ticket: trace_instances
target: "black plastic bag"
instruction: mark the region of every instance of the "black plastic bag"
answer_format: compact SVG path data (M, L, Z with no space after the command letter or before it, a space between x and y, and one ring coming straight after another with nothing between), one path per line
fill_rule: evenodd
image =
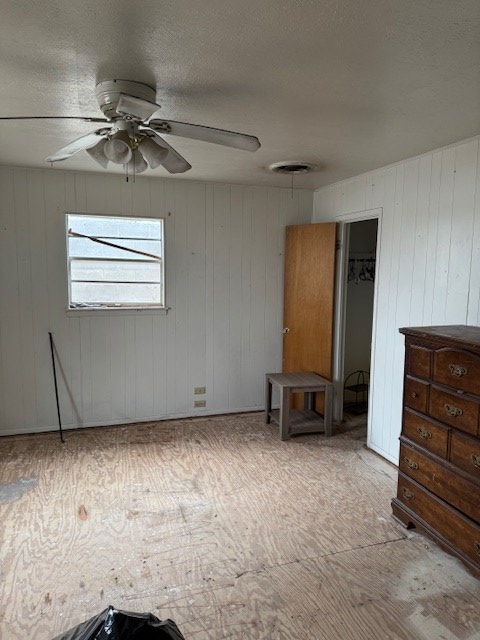
M185 640L174 621L170 620L161 621L151 613L137 613L121 611L110 606L96 616L88 620L54 639L55 640Z

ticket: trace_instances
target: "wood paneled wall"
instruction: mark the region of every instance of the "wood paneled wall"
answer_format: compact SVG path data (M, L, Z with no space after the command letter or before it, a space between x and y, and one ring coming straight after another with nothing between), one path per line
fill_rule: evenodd
M311 222L313 192L306 190L252 187L146 178L127 184L121 176L1 167L0 171L0 435L45 430L57 425L47 332L53 331L61 364L60 389L63 422L66 427L107 424L252 409L263 406L263 376L266 370L280 370L283 287L283 250L285 225ZM166 285L168 312L66 312L67 286L64 212L76 212L165 217L166 225ZM193 396L193 386L207 386L206 396ZM206 399L206 409L194 409L194 399Z
M348 213L383 207L379 239L380 253L377 265L378 291L372 387L369 445L379 453L394 462L398 462L398 440L401 424L403 360L404 354L403 336L398 333L398 327L428 325L461 324L480 325L480 184L479 139L475 138L317 190L314 197L314 222L335 220Z

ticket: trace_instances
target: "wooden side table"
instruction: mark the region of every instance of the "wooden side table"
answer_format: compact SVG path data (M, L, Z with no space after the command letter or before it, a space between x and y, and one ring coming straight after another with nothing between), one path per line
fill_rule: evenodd
M312 372L291 372L287 373L267 373L265 377L265 421L268 425L272 420L280 426L280 436L282 440L288 439L291 435L308 433L323 432L327 436L332 436L333 390L333 383ZM290 393L304 393L304 406L302 410L290 408ZM315 411L315 400L317 392L324 392L325 399L324 417ZM272 410L272 388L274 384L280 389L280 410Z

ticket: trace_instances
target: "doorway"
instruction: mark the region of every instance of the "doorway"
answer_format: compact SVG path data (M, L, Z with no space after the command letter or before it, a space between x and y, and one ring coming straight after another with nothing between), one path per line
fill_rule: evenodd
M342 329L343 333L343 351L340 382L341 391L339 401L339 417L345 424L354 427L367 426L370 383L370 365L371 361L376 268L378 218L349 222L344 225L343 311Z

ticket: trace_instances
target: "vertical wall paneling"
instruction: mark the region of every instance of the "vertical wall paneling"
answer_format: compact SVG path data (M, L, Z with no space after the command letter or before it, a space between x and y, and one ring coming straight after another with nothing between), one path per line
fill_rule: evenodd
M65 213L68 205L74 205L80 199L82 209L76 209L83 212L86 200L85 179L78 179L75 175L68 182L68 188L64 186L64 173L56 170L50 172L45 172L45 201L46 221L45 236L46 240L49 329L53 334L59 371L58 384L62 422L72 425L74 412L70 398L72 391L70 333L65 313L68 302L67 283L66 236ZM52 385L50 395L50 399L55 421L57 421L54 392ZM86 384L90 394L85 397L82 391L82 400L91 406L91 384ZM43 346L48 353L48 336L45 336ZM38 214L34 207L32 215ZM85 347L90 351L90 343ZM49 374L51 380L51 368Z
M180 261L180 251L175 250L177 246L175 204L175 181L165 182L165 253L166 303L168 310L166 325L166 343L165 347L166 369L166 383L165 387L166 399L166 408L165 415L176 414L176 376L175 371L176 363L176 319L177 315L176 294L176 274Z
M152 344L153 370L154 385L153 388L153 416L161 417L167 414L167 395L166 391L167 381L167 325L170 318L157 315L152 315L152 326L153 340ZM160 217L164 219L164 230L166 238L169 235L171 218L166 205L165 180L149 180L148 184L150 201L149 206L149 215L155 217ZM171 303L167 295L167 306Z
M480 271L479 267L480 263L480 142L477 151L476 176L475 184L476 183L474 203L474 217L472 227L472 253L471 268L469 280L469 299L467 319L467 324L480 325Z
M36 411L34 356L34 341L33 316L35 312L33 307L31 262L30 251L30 232L27 183L27 170L17 169L14 175L15 223L17 254L17 266L18 280L21 284L18 291L19 313L19 325L21 338L19 351L17 355L21 363L22 377L22 393L24 400L24 419L26 424L36 423Z
M230 214L230 187L223 185L215 185L213 197L213 262L214 266L213 281L213 304L217 312L214 317L213 332L214 347L213 356L213 395L211 407L215 410L220 410L223 398L228 398L229 336L230 272Z
M228 359L232 366L229 367L228 391L229 408L242 407L242 376L241 365L242 343L242 244L241 240L243 228L243 188L239 186L232 186L230 194L229 275L229 296Z
M52 330L57 348L60 400L63 425L70 428L261 408L263 404L263 374L281 367L281 338L283 251L284 225L311 222L313 192L303 190L273 189L141 177L127 184L123 176L1 167L0 172L0 435L58 428L48 338ZM164 217L165 221L166 293L168 313L155 311L68 312L65 212ZM206 396L193 396L195 386L206 386ZM206 399L206 408L194 408L195 399Z
M442 152L431 153L431 174L428 198L427 217L428 215L427 231L426 266L422 320L422 324L427 326L432 324L433 310L434 287L436 274L436 266L438 223L438 217L440 194L440 186L442 174Z
M255 406L261 405L263 392L263 380L261 374L261 364L266 361L265 356L265 315L266 311L265 304L267 283L266 279L265 258L265 252L267 244L268 188L255 187L253 194L252 229L252 254L251 259L252 269L251 292L251 339L256 348L252 351L251 358L252 368L257 374L252 381L253 385L252 392Z
M134 421L138 419L136 388L137 390L136 371L136 332L135 328L136 320L136 316L125 316L125 332L124 336L125 350L125 357L126 369L124 382L125 404L125 419Z
M49 298L45 293L48 289L46 218L47 214L45 201L44 174L39 171L29 173L27 187L27 196L29 216L29 250L31 274L31 279L35 284L32 289L31 304L33 331L33 351L34 381L32 392L35 397L36 411L35 422L45 423L49 421L51 416L53 385L53 377L46 372L42 372L42 363L48 355L49 347ZM33 313L35 318L33 323ZM60 374L64 373L61 369Z
M206 386L206 242L206 214L205 191L204 185L197 183L187 184L187 205L188 219L186 244L187 248L187 303L188 307L186 332L187 336L187 394L190 410L194 405L194 387ZM203 395L198 399L207 399Z
M149 184L150 181L143 177L136 177L132 185L125 183L127 187L130 186L131 202L129 215L147 216L151 215L151 202ZM96 177L102 177L97 175Z
M427 254L428 226L429 219L428 210L432 164L432 155L419 158L418 171L417 188L415 202L415 234L413 251L412 274L412 284L409 315L409 321L414 320L416 325L421 325L423 317L423 303L425 296L425 288L427 264L426 259Z
M68 394L70 400L73 420L71 424L75 426L81 425L83 420L81 409L83 397L82 396L82 378L81 355L80 330L81 319L77 317L68 318L69 339L69 355L71 366L69 380ZM39 362L41 367L42 361Z
M106 213L111 205L109 197L107 200L107 195L106 182L102 178L101 174L87 174L85 177L85 211L92 212Z
M252 228L253 206L253 188L244 188L242 195L242 227L241 244L242 248L241 257L241 353L238 365L240 369L240 406L250 406L254 384L250 376L252 351L251 328L252 293L251 283L252 279Z
M279 254L278 248L280 231L279 219L280 197L278 190L269 189L267 194L266 233L267 240L265 246L265 310L277 310L279 305L277 305L278 295L278 274ZM281 370L280 352L279 348L282 344L282 334L279 328L280 313L265 313L265 335L264 340L266 360L273 363L278 363L274 369Z
M214 227L214 184L209 184L205 186L205 222L207 231L206 233L205 246L206 264L205 271L206 283L205 290L206 312L205 366L206 370L206 401L209 408L213 407L214 403L214 348L215 344L214 327L215 310L214 303L214 235L213 231Z
M398 462L398 437L400 433L404 347L397 328L404 326L479 323L480 279L480 212L479 139L472 139L317 190L314 197L314 222L335 220L348 213L359 212L375 206L383 209L377 269L377 304L374 359L368 442L372 448L394 462Z
M109 377L111 387L110 392L112 421L121 421L125 419L126 413L126 394L125 383L127 372L126 349L125 337L126 335L126 317L121 315L112 315L109 319L109 331L108 342L110 373ZM152 350L155 351L155 345ZM74 320L79 321L76 317Z
M186 334L188 323L188 316L189 312L188 305L188 278L187 213L187 183L179 181L175 182L174 201L175 247L175 362L169 362L170 373L173 373L175 381L175 412L188 412L192 404L188 399L191 393L188 387L188 363Z
M437 319L438 324L446 324L446 303L451 234L455 167L456 147L451 147L444 151L442 155L441 177L439 195L438 219L437 234L436 273L433 290L433 297L432 316Z
M144 315L139 315L139 317L135 317L134 332L135 330L135 384L136 418L139 420L146 416L154 417L154 376L153 351L152 347L154 339L152 316Z
M0 313L1 330L2 370L3 386L1 390L3 401L3 409L5 424L14 425L18 428L25 428L23 396L22 363L19 357L21 350L21 333L19 329L20 306L19 301L19 289L20 285L18 269L15 216L15 191L14 186L15 170L5 169L0 173L0 192L2 200L2 216L1 229L2 241L0 255L0 302L1 306Z
M468 304L470 281L469 277L472 265L472 244L473 236L472 232L474 216L478 147L478 141L476 140L458 147L456 155L452 212L452 218L447 283L446 307L445 314L446 322L450 324L462 324L466 322L468 311Z
M81 373L81 398L80 413L82 420L81 424L90 424L94 421L93 392L93 387L91 345L91 339L90 324L93 318L87 317L82 317L79 323L79 334L80 356L79 362ZM128 337L126 332L125 337L126 344L128 344Z
M169 362L169 366L174 373L175 385L175 412L186 412L191 405L187 398L190 391L187 387L187 368L188 364L186 334L188 323L188 258L187 235L187 185L183 182L175 182L174 208L175 242L175 363Z
M109 348L110 340L110 318L105 316L99 316L90 318L90 340L91 374L92 405L98 418L102 422L109 422L112 418L111 403L112 405L111 392L111 373Z

